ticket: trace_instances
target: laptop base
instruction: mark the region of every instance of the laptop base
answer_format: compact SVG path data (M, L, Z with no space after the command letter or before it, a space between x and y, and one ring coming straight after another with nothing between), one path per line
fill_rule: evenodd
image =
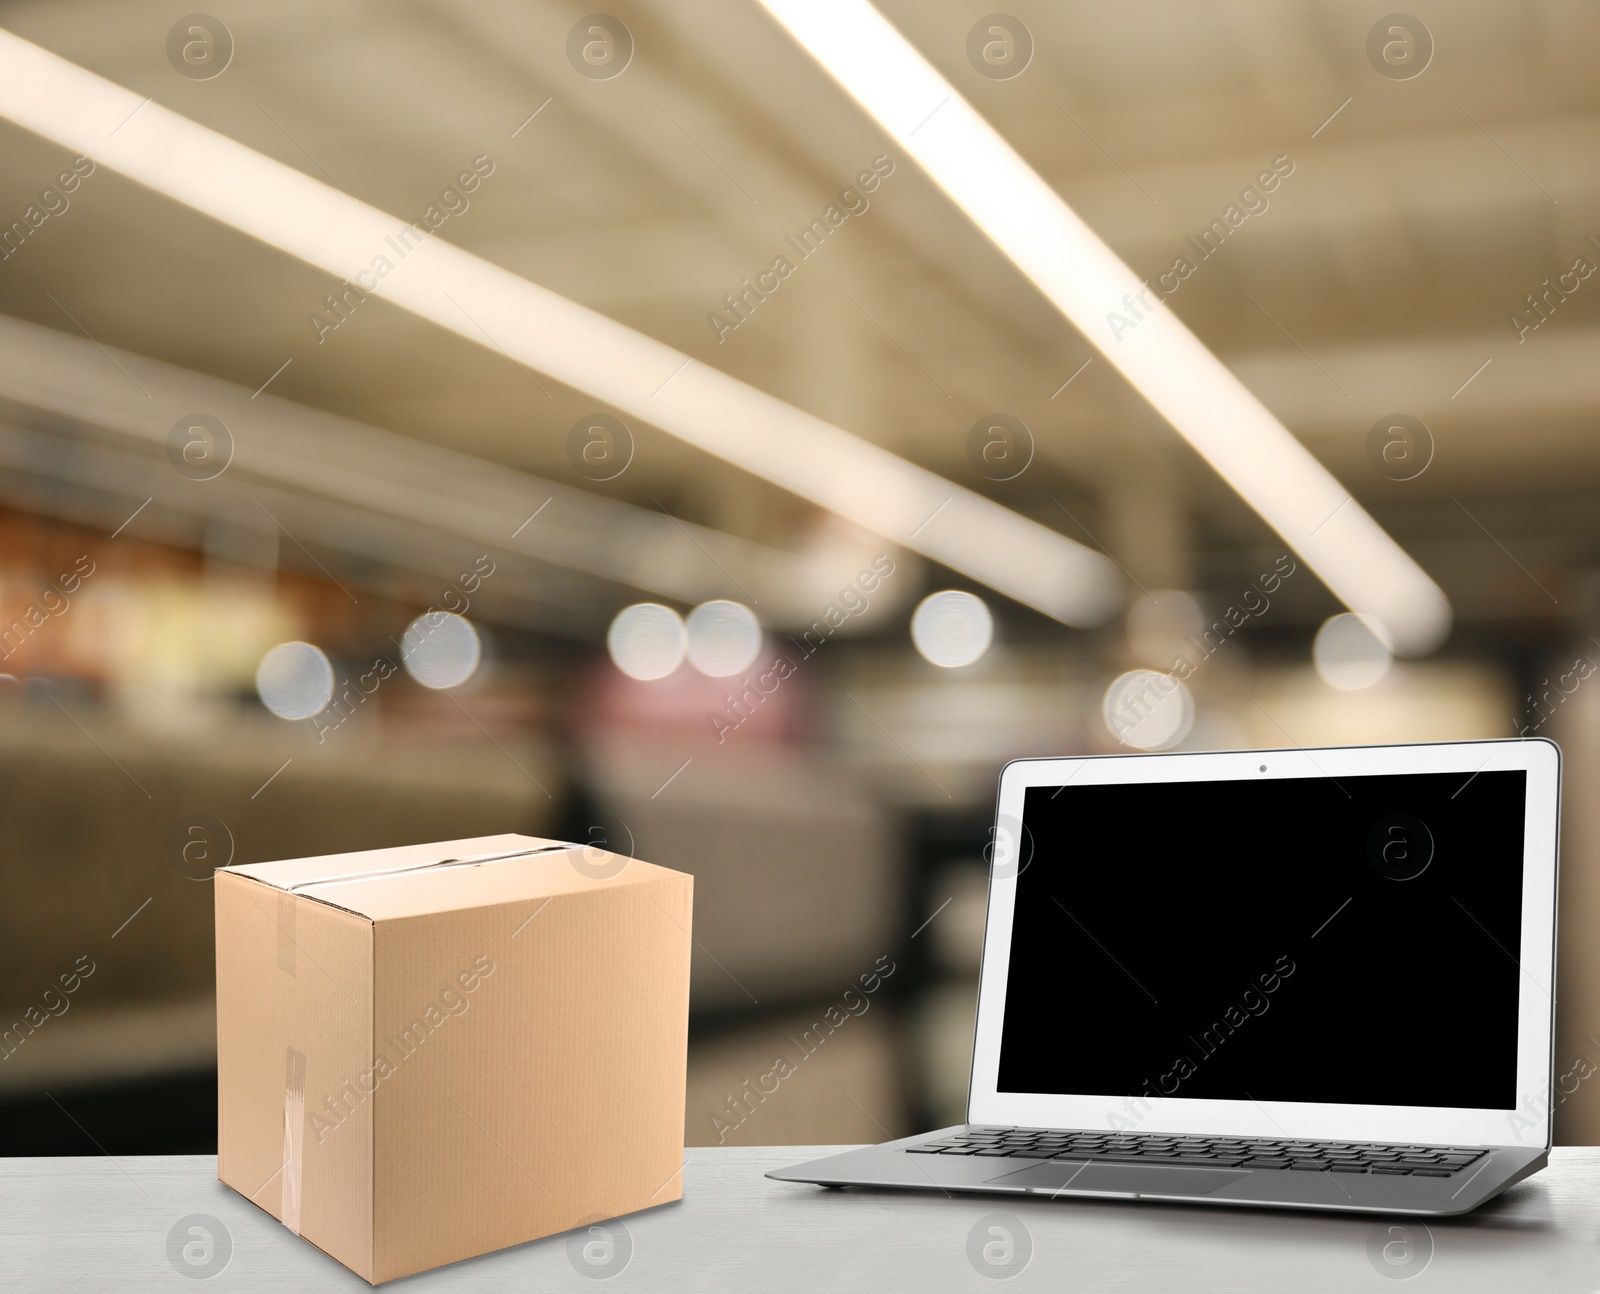
M1044 1196L1048 1198L1092 1198L1421 1216L1445 1216L1469 1212L1546 1165L1549 1151L1542 1148L1491 1148L1483 1163L1459 1178L1404 1177L1158 1165L958 1158L906 1153L939 1133L854 1150L765 1174L775 1180L821 1185ZM943 1133L960 1133L966 1129L959 1124Z

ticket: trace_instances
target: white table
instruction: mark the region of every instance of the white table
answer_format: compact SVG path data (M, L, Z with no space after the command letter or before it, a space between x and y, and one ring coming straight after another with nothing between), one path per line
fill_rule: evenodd
M1211 1207L831 1190L768 1181L764 1171L842 1148L692 1148L688 1153L684 1201L628 1217L607 1236L555 1237L396 1282L393 1288L435 1291L681 1291L775 1294L780 1291L1113 1290L1207 1291L1393 1289L1504 1291L1600 1289L1600 1148L1558 1149L1550 1167L1469 1217L1409 1225L1407 1237L1389 1233L1393 1220ZM69 1290L357 1291L366 1284L216 1181L213 1157L111 1158L0 1159L0 1289L34 1292ZM224 1268L208 1276L206 1231L215 1231L212 1265L230 1248ZM205 1219L182 1227L169 1255L169 1239L182 1219L199 1214Z

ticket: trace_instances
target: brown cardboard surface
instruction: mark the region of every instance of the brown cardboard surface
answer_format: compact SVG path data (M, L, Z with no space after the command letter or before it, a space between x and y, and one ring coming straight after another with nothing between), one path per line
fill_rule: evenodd
M587 1218L621 1214L680 1198L687 987L688 877L651 868L657 874L642 884L378 924L375 1048L399 1058L374 1128L378 1270L381 1279L570 1228ZM441 1002L442 985L457 988L433 1033L415 1044L424 1004Z
M692 877L581 847L463 866L370 874L442 859L477 857L560 844L521 836L494 837L234 868L218 873L219 1177L374 1283L681 1197Z

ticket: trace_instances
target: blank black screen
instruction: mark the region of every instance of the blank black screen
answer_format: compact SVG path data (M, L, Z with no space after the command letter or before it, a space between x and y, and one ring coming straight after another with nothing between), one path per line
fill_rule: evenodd
M1027 791L999 1069L1000 1092L1514 1109L1526 773L1494 772L1036 788Z

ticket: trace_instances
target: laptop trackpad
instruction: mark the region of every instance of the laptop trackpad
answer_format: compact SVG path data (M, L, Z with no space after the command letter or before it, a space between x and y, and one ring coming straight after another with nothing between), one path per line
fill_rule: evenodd
M987 1180L989 1184L1044 1190L1064 1190L1135 1195L1207 1195L1252 1174L1243 1171L1162 1165L1120 1165L1047 1162Z

